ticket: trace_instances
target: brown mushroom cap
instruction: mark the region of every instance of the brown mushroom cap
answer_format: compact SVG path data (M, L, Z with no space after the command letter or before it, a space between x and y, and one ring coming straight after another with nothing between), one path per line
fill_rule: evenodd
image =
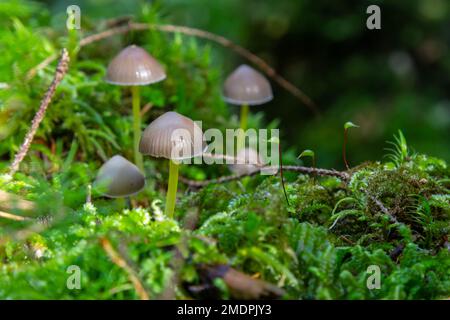
M137 193L143 189L145 185L145 178L136 165L119 155L116 155L110 159L100 168L96 179L94 185L102 188L106 188L105 195L112 198L122 197L126 197Z
M229 103L237 105L241 105L245 104L250 105L259 105L267 102L273 99L273 95L271 86L268 80L259 72L247 65L241 65L227 77L224 84L223 93L224 100Z
M257 151L251 148L245 148L237 152L236 158L236 163L229 166L230 170L235 174L239 175L244 174L249 174L254 172L260 170L260 166L264 163Z
M107 70L105 81L112 84L126 86L146 85L158 82L164 80L166 77L165 71L156 59L149 54L142 48L135 45L131 45L122 50L110 63Z
M161 157L174 160L182 160L198 156L202 154L204 150L203 133L201 129L195 122L188 118L175 112L166 112L149 124L142 134L139 147L139 151L145 155L150 155L154 157Z

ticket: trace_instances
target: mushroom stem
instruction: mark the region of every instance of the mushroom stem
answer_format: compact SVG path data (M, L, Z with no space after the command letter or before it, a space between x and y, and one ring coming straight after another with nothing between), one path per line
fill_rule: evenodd
M245 131L247 128L247 122L249 110L249 108L248 104L244 104L241 106L240 125L240 129L242 129L243 130L239 132L237 144L237 151L241 150L241 149L245 148Z
M117 206L119 210L123 210L127 208L126 199L122 197L118 197L116 200Z
M170 218L173 218L175 206L177 188L178 180L178 173L179 165L174 162L175 161L169 160L169 178L168 189L166 197L165 215Z
M133 120L133 127L134 135L133 146L135 163L138 168L143 171L144 170L143 165L143 161L142 156L139 151L139 144L141 133L141 122L140 105L140 101L139 86L131 86L132 98Z
M249 108L248 104L245 104L241 106L240 124L240 128L245 131L247 128L247 122L249 110Z

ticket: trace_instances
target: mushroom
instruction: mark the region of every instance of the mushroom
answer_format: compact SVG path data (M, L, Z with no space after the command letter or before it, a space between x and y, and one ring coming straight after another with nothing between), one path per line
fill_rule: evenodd
M127 197L136 194L144 188L145 184L145 178L138 167L120 155L115 155L101 166L97 175L94 185L102 191L104 190L103 194L108 197L115 198Z
M250 174L259 170L263 163L262 159L256 150L252 148L246 148L239 150L236 157L237 163L230 165L230 169L233 173L237 175L241 175Z
M261 105L273 99L273 95L271 86L269 82L262 74L246 64L240 66L231 73L224 82L223 93L223 98L228 103L241 106L240 128L245 131L247 127L247 119L250 105Z
M142 154L169 159L169 180L166 200L165 215L172 218L174 213L178 180L178 173L180 161L198 156L202 154L204 149L203 140L203 134L202 130L195 122L188 118L175 112L166 112L149 124L143 133L140 141L139 150Z
M119 54L114 57L110 63L107 70L105 81L111 84L122 86L130 86L132 94L133 123L134 139L134 158L137 166L143 171L142 155L138 151L139 140L141 132L141 124L140 103L139 86L147 85L162 81L166 78L165 71L156 59L149 54L142 48L135 45L131 45L122 50Z

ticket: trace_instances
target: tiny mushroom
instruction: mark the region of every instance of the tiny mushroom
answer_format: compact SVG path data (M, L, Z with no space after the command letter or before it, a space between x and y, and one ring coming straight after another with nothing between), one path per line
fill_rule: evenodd
M122 86L130 86L132 94L133 123L134 139L134 156L136 164L143 171L142 155L138 151L139 140L141 132L141 122L140 105L139 86L147 85L162 81L166 78L165 71L156 59L149 54L142 48L135 45L131 45L122 50L118 55L113 58L108 67L105 81L111 84Z
M250 105L260 105L270 101L273 99L273 95L271 86L268 80L262 74L246 64L240 66L230 74L224 82L223 93L224 100L228 103L241 106L240 127L242 130L246 130L247 126L247 119Z
M138 168L138 167L120 155L116 155L103 164L98 173L94 184L99 190L103 191L104 195L111 198L116 198L127 197L136 194L144 188L145 184L145 177Z
M195 122L188 118L175 112L166 112L148 125L142 135L139 146L139 150L142 154L169 159L169 180L166 201L165 214L172 219L174 213L178 180L178 172L180 161L200 156L204 152L203 134L202 130Z
M261 167L264 163L260 156L256 150L252 148L245 148L238 151L236 158L236 163L229 166L230 170L237 175L241 175L250 174L254 172L259 171Z

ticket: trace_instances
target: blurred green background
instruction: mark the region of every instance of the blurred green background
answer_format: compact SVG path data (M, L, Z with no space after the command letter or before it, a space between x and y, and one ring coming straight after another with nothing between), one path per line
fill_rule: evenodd
M366 160L379 160L385 152L386 143L398 129L402 129L413 150L450 160L450 57L449 53L450 35L450 0L398 0L394 1L356 0L337 1L313 0L233 0L219 1L203 0L127 1L105 0L88 1L62 0L43 1L52 15L50 20L56 27L65 15L65 8L71 4L79 5L83 14L100 19L135 14L143 2L157 6L163 19L168 23L199 28L222 35L245 47L264 59L282 75L303 90L314 100L321 112L321 117L316 117L302 104L282 88L272 82L275 96L274 101L259 107L252 107L251 112L263 111L266 122L278 118L285 150L292 148L299 152L306 148L316 150L318 166L329 166L340 170L344 167L341 156L344 122L351 121L361 126L351 131L349 138L348 155L350 163L355 165ZM214 45L214 60L222 67L223 78L237 66L245 61L231 51ZM366 7L374 3L381 7L381 30L367 30L366 25Z

